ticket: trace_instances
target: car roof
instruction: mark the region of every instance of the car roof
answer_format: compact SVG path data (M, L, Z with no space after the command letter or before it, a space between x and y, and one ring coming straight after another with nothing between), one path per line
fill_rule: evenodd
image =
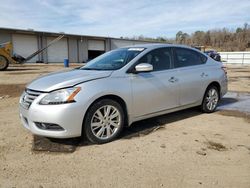
M198 51L200 51L190 46L177 44L173 44L159 43L147 43L145 44L140 44L123 47L126 48L141 48L154 49L164 47L179 47L192 49Z

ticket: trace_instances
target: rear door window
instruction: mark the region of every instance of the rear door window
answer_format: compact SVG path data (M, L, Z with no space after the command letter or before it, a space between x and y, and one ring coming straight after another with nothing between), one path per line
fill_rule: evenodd
M207 60L207 57L200 53L196 51L190 49L182 48L176 48L174 49L175 53L175 58L174 67L176 68L180 67L184 67L198 65L205 64Z

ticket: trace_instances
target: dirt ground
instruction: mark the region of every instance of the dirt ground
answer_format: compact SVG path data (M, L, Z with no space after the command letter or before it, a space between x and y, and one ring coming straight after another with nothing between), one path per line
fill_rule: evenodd
M54 71L65 69L60 65L27 65L10 67L6 72L0 72L0 187L120 187L221 187L250 187L250 116L237 111L221 111L211 114L203 114L196 108L186 110L135 123L132 127L126 129L120 139L104 145L89 145L79 141L49 141L53 144L58 145L62 144L64 149L71 148L70 152L34 151L35 146L44 143L23 128L19 120L18 107L19 97L26 84L36 77ZM250 92L250 67L234 66L228 66L229 90L240 92Z

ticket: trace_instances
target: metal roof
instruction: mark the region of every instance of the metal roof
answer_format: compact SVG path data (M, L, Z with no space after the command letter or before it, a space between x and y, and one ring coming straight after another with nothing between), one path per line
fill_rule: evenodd
M63 34L64 35L68 37L76 37L81 39L82 38L103 39L101 40L107 39L111 39L127 41L141 42L156 43L162 43L166 44L166 42L155 41L143 40L126 39L122 38L109 37L103 36L97 36L87 35L73 34L61 32L57 32L39 31L31 29L26 29L28 30L23 29L9 28L0 27L0 31L4 31L19 34L33 34L49 36L58 36Z

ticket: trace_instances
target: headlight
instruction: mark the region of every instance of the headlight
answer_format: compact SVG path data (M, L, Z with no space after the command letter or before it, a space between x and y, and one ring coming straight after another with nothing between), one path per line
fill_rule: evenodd
M43 97L39 103L40 104L45 105L52 104L50 105L57 104L62 104L66 103L75 102L74 98L81 89L80 87L76 87L72 88L67 88L55 91L47 94L47 95Z

